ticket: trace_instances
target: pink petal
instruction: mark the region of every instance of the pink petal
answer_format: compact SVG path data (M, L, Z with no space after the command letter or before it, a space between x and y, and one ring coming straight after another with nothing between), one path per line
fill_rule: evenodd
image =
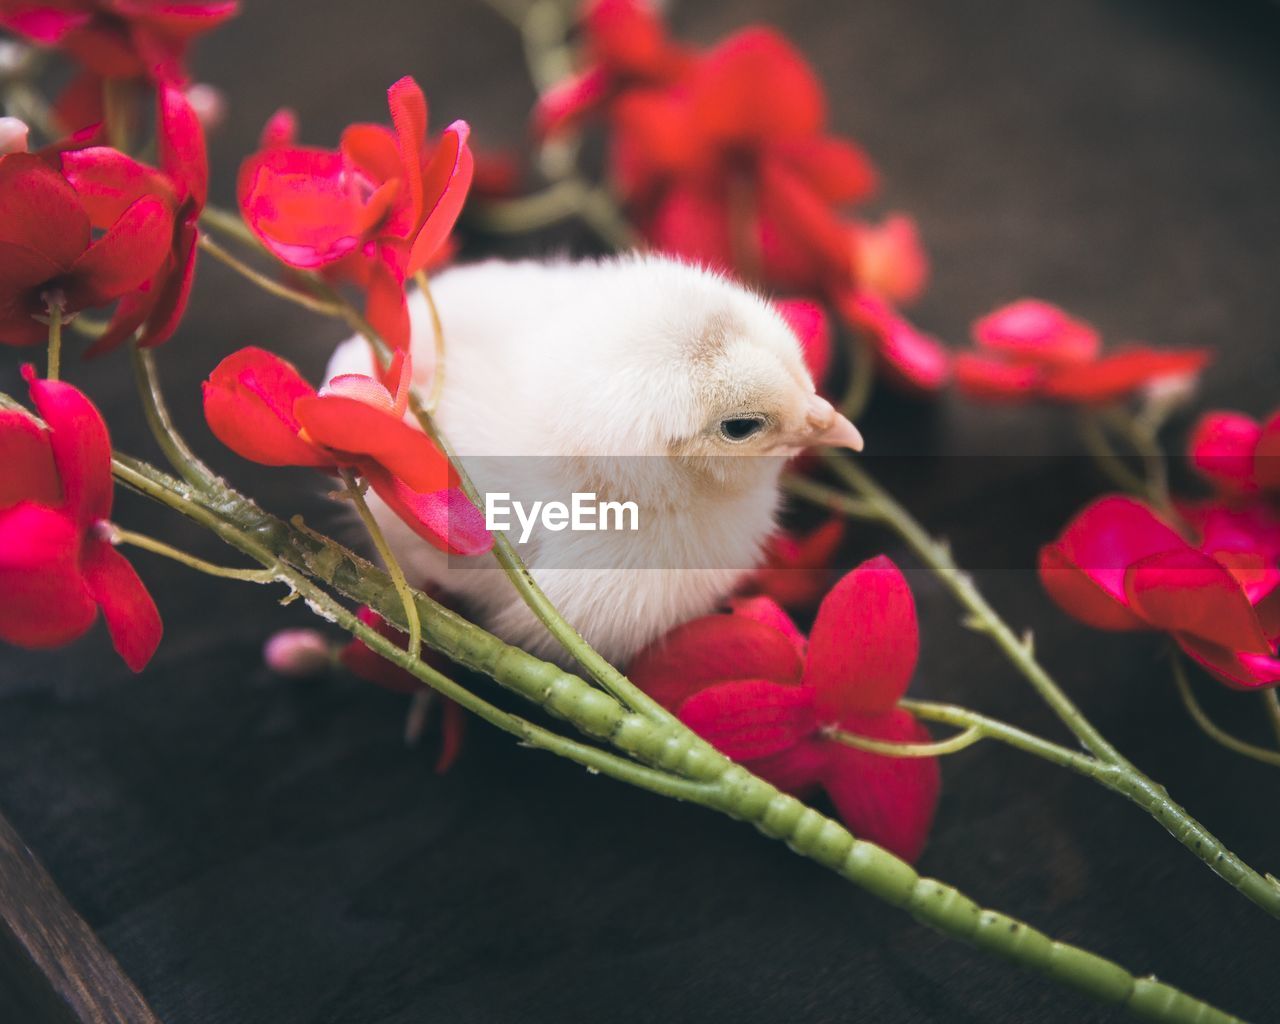
M810 688L758 679L750 679L711 685L692 695L679 706L680 720L732 759L740 761L772 756L788 749L814 731L813 693Z
M175 184L180 195L191 197L197 209L203 209L207 197L209 172L204 132L199 119L182 89L166 84L158 90L159 116L158 144L160 165Z
M999 401L1021 401L1036 397L1044 386L1045 372L1043 366L1033 363L1009 362L1001 358L962 352L954 357L954 369L956 382L962 392L974 398Z
M0 159L0 242L13 244L36 252L61 269L68 269L90 243L90 221L74 189L38 155L16 152Z
M24 501L0 512L0 594L0 640L28 648L49 648L67 644L89 630L96 616L96 605L81 577L79 565L80 529L67 514Z
M443 133L425 170L422 185L425 205L414 237L406 274L410 275L427 266L446 241L464 206L474 173L474 159L467 143L470 128L465 121L455 121Z
M943 388L950 378L952 359L948 349L931 336L918 330L879 297L867 291L846 291L837 298L838 309L851 325L865 332L875 347L883 369L901 384L916 391L931 392Z
M820 387L829 370L832 353L832 344L830 322L824 308L818 303L803 299L776 300L775 306L796 335L800 342L806 365L815 384Z
M1153 626L1162 630L1190 635L1230 649L1268 655L1272 653L1253 608L1236 578L1218 561L1189 547L1156 553L1129 565L1124 577L1125 590L1131 608Z
M1073 319L1058 307L1038 299L1022 299L998 309L976 321L972 327L972 334L978 345L993 352L1021 361L1060 365L1088 362L1096 358L1100 350L1101 340L1097 331L1084 321Z
M886 556L878 556L860 565L840 580L823 601L810 634L804 682L816 689L815 709L820 721L831 724L852 715L884 712L892 708L908 687L918 658L919 640L914 601L906 578Z
M76 260L71 269L72 277L66 289L68 309L76 309L99 305L137 288L154 276L170 251L173 235L172 213L163 201L147 197L139 200L129 207L104 235L96 241Z
M909 861L916 861L922 852L931 826L940 790L940 772L937 758L909 758L878 755L828 741L829 753L823 783L839 815L854 835L879 845ZM898 708L882 716L854 716L840 723L845 731L879 740L907 743L931 743L928 731L908 712Z
M115 648L133 672L140 672L150 660L159 644L163 631L160 615L152 598L130 563L108 543L99 541L86 544L83 563L85 584L102 610Z
M781 683L798 683L803 670L803 663L791 637L761 622L737 615L716 615L698 619L678 627L637 655L628 667L628 674L632 681L665 707L675 709L694 693L710 684L745 678L762 678Z
M1272 492L1280 492L1280 412L1277 412L1264 424L1254 456L1254 476L1260 488Z
M1183 651L1220 681L1233 689L1247 690L1273 686L1280 682L1280 660L1269 655L1251 654L1235 651L1189 636L1177 636L1177 640Z
M807 640L791 618L773 597L765 595L732 599L730 605L732 614L758 622L769 627L789 639L802 659L807 648Z
M48 435L32 417L20 411L0 408L0 489L0 510L4 510L24 500L51 507L61 505L62 489L53 457Z
M493 539L486 529L483 515L460 488L443 489L426 493L416 492L375 464L362 464L358 468L375 492L400 519L418 535L439 549L453 555L472 556L485 553L492 548Z
M1189 442L1189 455L1192 463L1200 473L1224 489L1239 494L1252 493L1256 488L1254 473L1254 454L1262 435L1262 427L1257 421L1247 415L1231 412L1212 412L1204 415L1196 425Z
M1191 377L1199 373L1209 362L1212 354L1209 350L1159 350L1146 347L1134 347L1126 350L1118 350L1092 363L1058 367L1048 374L1044 388L1046 395L1057 400L1090 404L1104 404L1127 397L1138 390L1158 382L1176 378Z
M64 501L62 507L83 530L96 520L109 518L112 505L111 445L106 425L98 410L82 392L66 382L36 379L32 367L25 367L23 372L29 384L32 401L41 417L49 427L49 441L62 486Z

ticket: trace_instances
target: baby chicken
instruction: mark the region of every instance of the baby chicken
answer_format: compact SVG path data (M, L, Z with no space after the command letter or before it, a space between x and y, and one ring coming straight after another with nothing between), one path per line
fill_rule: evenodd
M631 255L588 262L486 262L444 272L432 286L447 344L437 421L482 495L510 495L503 505L533 509L535 501L571 503L573 494L594 496L594 502L635 502L635 517L598 515L593 529L556 525L549 516L528 535L511 512L509 536L555 607L606 657L618 664L677 624L712 611L760 561L780 503L779 475L786 460L808 446L863 447L858 430L817 394L790 327L766 300L716 274L666 258ZM498 636L542 656L564 661L564 653L531 614L492 558L451 557L425 544L370 495L375 514L411 582L439 584ZM411 296L415 385L426 395L435 371L433 333L424 296ZM371 371L369 347L358 336L338 346L326 376Z

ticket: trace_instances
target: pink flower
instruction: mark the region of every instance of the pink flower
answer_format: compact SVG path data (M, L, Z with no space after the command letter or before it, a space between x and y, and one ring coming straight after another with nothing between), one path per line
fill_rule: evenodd
M826 593L832 576L832 563L845 534L845 521L838 517L833 517L803 537L780 531L771 536L767 544L765 564L750 577L740 591L742 595L763 595L792 611L809 609Z
M1044 398L1063 402L1093 405L1117 401L1151 386L1197 375L1209 361L1210 353L1205 349L1163 350L1141 345L1128 345L1103 355L1099 333L1090 325L1041 300L1024 299L1001 308L974 322L972 332L979 351L955 356L955 374L960 388L976 398L1011 401Z
M1280 498L1280 412L1275 413L1263 424L1242 413L1220 411L1206 414L1195 427L1189 447L1190 458L1196 469L1226 495L1241 497L1264 493Z
M1280 683L1280 662L1275 655L1280 637L1280 572L1275 565L1275 554L1258 550L1254 534L1227 510L1201 509L1196 521L1200 532L1194 545L1147 505L1128 497L1109 496L1096 501L1074 517L1057 540L1041 549L1039 569L1043 585L1062 608L1088 625L1107 630L1156 630L1168 633L1186 654L1227 685L1241 690Z
M0 639L28 648L49 648L68 644L89 630L101 608L115 648L135 673L147 664L161 640L162 624L154 602L129 562L113 546L110 539L113 492L110 442L105 424L93 404L76 388L63 382L38 380L31 366L22 369L44 428L25 413L0 408L0 594Z
M294 268L319 271L335 280L352 280L365 288L367 319L390 345L403 348L409 343L409 319L404 291L405 281L443 253L470 186L475 165L467 143L469 128L464 121L454 121L433 146L427 143L427 102L415 81L406 76L387 91L393 126L358 124L347 127L337 151L295 145L295 122L286 111L273 118L263 133L262 148L242 164L237 188L244 220L278 259Z
M738 602L733 614L701 618L677 628L662 641L638 655L629 673L633 680L724 753L785 790L802 795L819 788L827 792L843 820L858 834L914 861L924 847L939 793L939 769L935 758L897 758L860 751L831 738L829 727L884 741L929 743L928 732L910 713L897 707L914 671L918 652L918 631L913 600L905 578L886 557L870 560L842 578L824 599L807 641L776 602L762 597Z

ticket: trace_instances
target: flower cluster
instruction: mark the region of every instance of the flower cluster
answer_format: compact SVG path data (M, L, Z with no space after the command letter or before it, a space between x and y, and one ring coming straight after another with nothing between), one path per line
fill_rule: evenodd
M807 640L779 605L767 596L738 600L731 613L690 621L638 656L629 672L630 678L733 759L787 791L802 795L821 788L853 831L913 861L921 854L932 821L939 789L938 761L930 757L895 757L865 752L838 741L835 730L877 740L906 743L930 742L926 729L907 711L897 706L913 675L918 654L918 630L913 598L906 580L892 562L882 556L866 562L841 579L824 599Z
M163 628L156 606L132 567L112 544L111 514L113 499L110 440L103 418L84 394L67 383L37 379L32 367L23 368L33 403L43 423L21 411L0 407L0 587L0 639L26 647L43 648L65 645L88 631L101 609L117 652L135 672L147 665L159 642Z
M644 0L593 0L582 13L589 61L586 69L546 93L534 114L535 127L544 138L565 132L592 115L604 118L610 129L610 167L615 186L648 243L658 249L739 274L746 279L823 298L871 340L892 376L918 389L933 390L946 382L949 372L946 349L902 319L894 307L917 297L928 270L913 221L898 214L877 225L849 220L841 208L868 200L878 181L869 159L857 145L826 130L826 98L812 67L781 35L769 28L750 26L703 53L671 40L656 13Z
M482 516L458 486L457 474L441 452L424 433L404 420L412 374L408 352L398 351L386 377L393 391L374 379L357 373L337 377L318 394L289 362L263 349L248 347L231 354L217 366L203 388L205 418L216 437L242 457L264 465L310 467L332 472L347 469L359 474L387 506L418 535L440 549L453 554L472 555L487 551L493 542Z
M1161 383L1193 379L1209 361L1210 353L1205 349L1163 350L1144 345L1127 345L1103 354L1100 333L1090 324L1072 317L1054 305L1035 299L1023 299L998 309L974 322L972 333L978 351L957 354L954 365L957 384L966 394L983 399L1016 401L1037 398L1088 405L1109 404Z
M406 280L445 255L449 234L461 211L474 171L466 121L454 121L433 144L427 138L427 103L418 84L406 76L387 91L393 127L376 124L349 125L337 151L296 145L296 122L288 111L277 114L264 129L260 151L243 162L237 190L243 218L271 252L288 267L319 272L333 282L352 281L365 289L367 319L383 339L396 348L409 345L410 326L404 288Z

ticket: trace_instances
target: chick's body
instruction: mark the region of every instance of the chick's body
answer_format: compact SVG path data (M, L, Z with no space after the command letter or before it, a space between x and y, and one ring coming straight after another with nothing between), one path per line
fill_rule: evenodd
M535 530L517 549L553 603L603 655L620 663L679 622L708 613L758 564L779 504L778 477L786 458L815 438L845 444L857 432L815 395L791 329L765 300L715 275L674 261L634 256L595 262L488 262L447 271L432 285L447 344L437 422L482 494L508 493L528 508L534 500L570 502L574 493L637 503L639 530ZM534 653L563 660L563 653L532 615L492 558L450 557L427 545L375 500L373 510L411 581L442 586L499 636ZM412 295L414 385L426 395L434 373L434 339L425 299ZM328 376L372 370L371 357L362 338L341 344L329 363ZM510 513L512 541L518 541L522 528Z

